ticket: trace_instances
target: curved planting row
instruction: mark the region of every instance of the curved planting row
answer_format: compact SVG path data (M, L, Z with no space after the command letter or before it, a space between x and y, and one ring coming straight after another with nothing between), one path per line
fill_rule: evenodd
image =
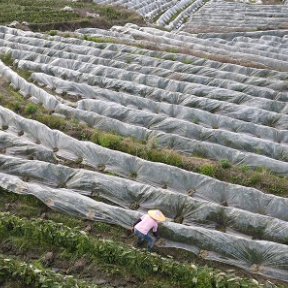
M94 263L100 262L110 265L120 265L141 280L157 276L161 270L161 277L169 281L169 284L178 287L222 287L239 287L246 285L250 287L267 287L263 284L260 284L254 280L241 279L232 273L224 273L204 267L178 262L172 259L149 253L109 240L94 238L77 228L71 228L64 225L60 225L52 221L48 221L20 218L8 213L1 213L0 233L4 239L8 234L12 235L16 238L29 239L35 246L42 245L52 245L79 256L84 256ZM78 281L69 275L65 277L48 269L39 269L39 263L37 268L31 264L22 263L14 259L5 257L0 254L0 282L18 277L24 282L31 285L47 285L47 287L60 287L56 281L61 281L61 287L87 287L94 288L103 286L90 284L84 281ZM1 278L2 271L5 275L4 279Z
M83 288L105 288L104 286L96 285L83 281L79 281L71 276L64 276L59 273L57 273L51 269L39 269L39 265L35 265L28 263L22 262L16 259L4 256L0 254L0 284L5 284L5 282L15 281L24 287L28 285L31 287L43 287L66 288L76 287Z
M92 167L97 170L108 172L143 183L158 187L166 186L168 190L186 195L192 195L197 198L208 200L220 204L225 201L228 206L272 216L287 221L288 215L285 208L287 204L286 198L276 197L271 195L267 195L255 189L231 184L219 181L209 177L163 164L146 161L128 154L108 149L89 142L76 140L56 130L52 130L36 121L26 119L4 108L0 108L0 127L5 128L5 132L0 132L2 152L13 156L17 155L27 159L36 159L50 163L57 163L64 159ZM50 172L52 178L49 183L53 182L57 183L61 186L65 187L68 180L64 176L62 186L55 177L52 169ZM8 172L13 170L8 164ZM22 171L24 177L28 172Z
M240 65L243 63L252 66L261 66L262 68L286 72L288 71L287 56L285 45L277 45L273 44L274 41L284 43L286 42L286 34L280 38L276 39L273 36L278 34L278 30L272 30L270 33L271 37L266 38L266 43L270 48L274 47L274 51L271 52L260 49L258 43L251 43L249 47L245 41L241 48L233 42L234 38L230 41L226 41L221 38L221 35L218 40L216 36L210 38L202 37L197 37L197 34L192 34L187 32L181 31L175 33L167 32L156 29L146 28L144 27L140 29L135 25L130 25L128 24L123 27L114 27L114 30L120 32L124 32L138 38L144 37L153 41L157 35L157 42L162 45L167 45L172 51L178 49L189 54L189 51L192 55L196 51L204 57L213 58L219 58L224 62L236 61ZM262 33L258 33L260 38ZM268 33L264 33L265 37Z
M93 2L97 4L109 5L113 5L117 6L118 5L131 9L135 10L136 12L145 17L148 14L155 13L157 14L163 11L163 7L165 10L170 8L177 3L175 0L170 1L164 0L153 1L151 0L140 1L136 0L119 0L115 1L107 0L94 0Z
M0 62L0 73L15 88L32 103L41 104L53 114L83 122L92 127L115 132L120 135L134 137L156 147L168 147L186 154L197 153L215 159L227 159L234 164L246 164L252 167L266 166L270 170L286 176L288 171L287 126L287 73L265 69L250 68L198 58L189 54L194 49L208 53L213 50L233 56L236 50L239 58L257 54L249 48L260 44L259 63L267 63L272 67L281 64L279 70L286 70L286 59L285 36L262 35L259 43L248 37L226 38L194 36L184 32L173 33L131 25L115 27L108 34L101 30L83 29L76 34L78 38L51 37L4 27L0 27L0 52L6 63ZM143 213L156 207L162 210L170 221L160 224L160 232L165 240L161 245L189 250L207 260L211 259L243 268L251 272L287 281L288 236L287 231L287 199L264 194L255 189L230 184L164 164L154 163L123 153L103 148L91 142L77 140L35 121L24 118L0 106L0 186L14 193L34 195L51 208L79 217L116 224L128 228ZM130 45L150 44L156 41L160 44L158 52ZM102 43L94 36L94 32L116 43ZM129 41L129 45L117 43L122 32ZM74 169L63 165L69 161L82 169ZM176 53L184 47L188 49L185 53ZM283 44L273 48L275 42ZM99 198L108 204L94 200ZM28 78L21 77L26 71Z
M192 15L182 28L185 31L192 33L218 32L245 31L250 31L271 29L272 30L288 28L287 21L287 7L282 5L254 5L242 3L229 2L219 0L221 1L209 1L199 10Z
M158 181L171 179L175 181L168 183L168 190L155 189L141 184L137 185L132 181L99 174L82 170L76 170L33 161L20 161L13 157L2 157L1 167L2 171L9 174L2 174L0 186L17 193L31 193L40 199L49 206L54 209L77 216L85 217L117 224L128 227L132 224L133 219L139 217L139 211L137 215L123 216L124 211L114 206L106 206L101 203L96 205L95 201L80 195L79 193L106 198L113 203L123 205L125 212L130 207L146 210L152 208L151 203L158 206L175 220L181 218L184 223L192 229L196 229L200 234L211 235L214 242L212 247L207 238L201 245L195 236L187 239L186 226L177 223L172 234L179 235L178 228L182 231L178 238L170 235L169 229L161 231L168 242L174 240L169 245L186 248L187 243L193 243L197 245L189 248L195 253L196 246L199 254L201 249L220 253L218 258L223 254L230 259L224 262L231 263L238 259L236 265L252 271L257 267L262 273L283 279L281 271L266 272L266 268L256 266L252 262L249 248L258 251L256 261L264 261L268 260L260 253L265 246L261 248L256 245L254 240L244 240L240 234L235 238L244 242L238 245L245 247L246 256L234 255L235 251L222 251L223 243L235 242L234 236L226 233L222 236L225 229L230 228L262 238L286 243L285 232L287 223L268 217L246 213L240 210L222 207L193 199L187 196L173 194L184 184L188 186L190 181L195 185L198 179L200 188L190 195L189 190L186 195L205 197L207 193L214 198L219 190L218 198L228 197L227 204L232 206L236 196L239 200L244 201L243 208L249 204L258 212L265 213L262 209L269 209L271 213L276 212L283 217L286 205L285 200L278 197L273 197L259 193L255 190L226 184L198 174L188 173L179 169L160 164L147 162L147 169L143 165L145 161L141 160L142 166L137 169L134 177L139 181L152 181L152 185L156 185L156 177L154 181L152 175L157 175ZM135 169L135 158L115 151L115 160L110 150L108 155L107 149L98 147L100 151L103 149L102 158L100 153L98 159L94 149L84 158L84 153L91 144L84 150L84 141L78 148L74 145L77 141L53 131L50 135L48 129L34 121L21 119L22 127L10 125L3 135L8 147L7 151L15 152L12 142L7 141L7 131L25 131L24 136L29 138L29 131L34 131L45 146L50 142L50 147L57 147L55 154L59 151L60 156L70 155L63 148L63 144L70 147L71 151L79 151L78 157L82 156L85 164L87 158L96 165L101 161L102 166L107 167L107 171L115 172L121 174L120 169L126 172L130 165L129 158L133 160ZM213 223L221 227L221 232L212 232ZM176 188L174 193L167 192L171 186ZM198 222L204 228L198 228L193 225ZM67 188L63 189L51 188L47 185ZM244 188L250 193L244 197ZM22 182L18 177L25 179L30 182ZM121 162L120 154L125 157ZM199 195L198 191L203 191L203 195ZM269 260L275 256L269 254ZM248 266L242 262L248 261ZM276 251L274 246L269 248ZM21 152L25 152L22 145ZM208 258L212 255L206 253ZM193 235L198 235L194 230ZM121 175L127 177L127 173ZM270 246L274 242L268 242ZM36 126L32 127L33 121ZM57 138L59 143L54 142ZM257 205L255 201L260 201ZM238 247L236 251L240 253ZM173 203L172 207L169 203Z
M147 22L152 22L170 29L179 29L191 33L205 33L210 32L215 33L247 31L265 30L288 29L286 18L287 14L287 5L264 5L257 3L252 4L232 2L217 0L218 1L188 0L175 1L161 0L154 1L148 0L144 1L132 0L120 0L116 1L106 0L94 0L94 3L109 5L120 5L133 10L143 16Z
M1 172L24 179L30 183L38 183L54 188L60 187L76 193L93 197L97 196L108 200L115 205L128 209L145 210L156 206L163 211L171 221L178 222L188 226L199 225L207 229L217 229L229 234L229 229L237 231L239 236L244 237L249 236L279 243L288 244L288 223L273 217L259 214L261 211L250 212L237 208L221 205L194 197L193 193L181 194L148 185L137 183L133 180L128 180L108 175L101 173L69 168L64 166L47 163L40 161L23 160L18 158L3 156L0 157ZM284 198L281 202L287 202Z
M188 250L207 260L211 259L236 266L240 267L251 272L286 281L287 280L287 268L286 266L288 254L287 245L279 244L274 242L261 240L250 240L243 237L236 236L221 232L192 225L189 226L169 221L161 224L159 229L163 239L161 246L168 247L175 247ZM32 194L38 198L51 208L74 216L81 217L96 221L103 221L109 223L120 225L126 228L131 227L132 223L142 214L139 212L114 206L95 201L85 196L67 189L54 189L42 184L40 185L21 181L18 177L2 174L0 180L1 187L15 193L26 194ZM65 242L72 242L66 236L65 234Z
M167 25L169 29L179 28L182 23L187 21L187 18L194 12L202 6L204 1L202 0L180 0L175 6L170 9L166 9L166 11L157 19L156 24L160 25L161 26L165 26Z
M178 72L182 82L194 82L213 86L239 92L247 92L244 98L240 103L250 100L249 95L256 97L265 98L272 100L284 101L287 100L287 92L285 92L287 73L278 73L272 70L255 69L247 68L238 65L224 64L220 62L210 61L184 54L179 54L157 51L158 52L141 49L131 46L103 43L98 44L85 41L68 39L57 37L53 37L48 40L38 38L42 35L25 33L12 29L1 27L1 36L4 41L1 41L1 46L13 49L17 50L21 42L21 49L26 58L34 61L36 56L40 62L44 62L47 56L64 59L71 59L92 64L100 64L104 66L108 63L115 68L124 68L128 71L138 71L142 74L146 74L157 73L157 76L168 77L173 72ZM125 37L135 38L134 44L137 44L136 38L142 39L157 37L165 43L172 45L174 40L175 50L184 45L196 40L187 33L183 34L173 34L150 28L141 28L135 25L130 26L128 25L124 27L114 27L111 32L99 29L82 29L77 30L83 34L102 36L109 36L117 41L121 34ZM272 41L275 40L275 44L284 40L284 32L276 37L272 35L278 32L268 33L259 33L247 34L246 41L257 41L261 43L261 35L263 35L263 45L266 40L266 46L273 45ZM209 35L209 39L214 37L210 34L204 34L196 37L205 39L204 35ZM237 98L239 104L238 98L233 92L233 98ZM282 107L274 112L281 112ZM29 59L26 51L31 53ZM224 34L219 34L220 38L224 37ZM271 107L265 109L274 111ZM215 78L219 81L212 83ZM41 43L40 48L36 43ZM241 37L235 38L234 36L234 41ZM133 66L129 64L133 61ZM280 50L277 54L281 55ZM283 42L283 48L286 42ZM178 80L173 78L169 80ZM49 47L49 54L47 50Z
M134 0L120 0L116 1L104 0L94 0L94 3L98 4L111 5L115 6L119 5L135 11L144 17L147 22L156 22L156 24L164 26L167 24L168 28L176 28L180 26L183 22L184 18L187 19L190 13L195 11L203 4L203 0L184 0L178 1L174 0L170 1L166 0L159 0L155 1L149 0L142 1Z
M225 89L210 85L212 79L203 83L205 77L189 77L188 73L186 82L163 77L173 75L173 70L163 69L155 72L160 76L150 76L153 67L149 66L142 69L145 74L129 70L134 66L117 60L113 68L109 59L76 53L83 41L77 39L74 45L68 45L64 42L43 40L43 45L51 49L34 47L36 38L30 38L31 45L19 44L25 40L18 37L13 37L4 42L6 54L10 51L13 58L24 59L17 61L18 68L34 71L42 70L45 74L36 73L32 75L33 79L61 94L67 92L89 98L98 96L89 96L87 88L96 95L100 87L111 88L115 91L120 87L129 96L140 92L141 96L146 98L148 93L150 99L149 103L150 111L138 111L143 108L142 103L136 107L125 107L128 103L121 103L113 104L115 97L106 89L107 95L111 95L110 99L85 101L80 101L77 106L73 104L63 105L50 94L22 79L9 69L2 66L6 78L25 95L32 95L35 101L43 103L46 108L71 118L75 117L91 126L107 130L113 130L122 135L135 137L142 140L153 139L157 141L159 146L168 147L186 153L200 153L212 158L220 159L225 158L234 163L244 163L252 167L264 165L271 170L286 176L286 161L288 157L286 142L287 134L284 129L287 125L287 117L283 112L287 110L285 101L285 92L281 93L283 101L273 101L251 96L243 92L233 91L236 99L244 98L242 106L224 101L223 93L229 93L229 86ZM163 102L164 96L172 104L176 93L181 101L178 109L173 105L165 105L159 108L159 103ZM268 112L261 108L266 101L268 110L272 108L282 113ZM17 46L21 45L23 49L16 49L10 39L19 40ZM221 100L212 100L209 94L213 94ZM200 112L199 108L210 111L211 114ZM92 53L93 49L87 45L87 53ZM108 51L110 57L118 54L112 51ZM254 103L259 103L259 108L251 107ZM86 83L86 89L81 91L83 83ZM258 89L255 83L253 88L256 94ZM274 94L270 85L268 93ZM64 53L63 48L73 52ZM59 78L64 78L70 81L56 80ZM203 93L207 93L207 99L202 96ZM203 123L199 122L199 118L204 119ZM272 125L275 129L265 128ZM255 125L251 124L250 120L255 121ZM94 60L94 64L90 64L90 60ZM195 91L200 96L194 96ZM192 79L195 83L187 82ZM73 57L78 60L67 59ZM54 56L45 55L45 52ZM193 106L199 109L188 108ZM203 84L196 82L201 80ZM100 50L96 48L95 53ZM58 58L62 56L67 58Z

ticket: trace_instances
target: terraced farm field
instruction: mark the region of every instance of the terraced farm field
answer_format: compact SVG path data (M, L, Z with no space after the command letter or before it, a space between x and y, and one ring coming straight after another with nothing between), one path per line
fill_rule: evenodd
M183 267L167 283L157 282L140 284L145 270L138 271L138 280L123 286L132 287L284 287L288 282L288 214L287 210L288 168L288 102L287 5L269 5L197 0L193 1L147 1L142 3L135 1L95 1L88 5L119 5L137 12L147 21L145 25L129 23L105 29L98 27L84 27L71 31L50 30L45 33L35 31L28 25L23 31L19 22L15 27L0 26L0 187L3 195L18 194L17 202L31 194L40 201L41 211L47 207L76 219L85 219L91 223L107 223L127 231L138 218L149 209L160 208L169 220L160 224L161 241L155 243L156 251L166 254L187 252L190 256L180 258L191 268ZM201 278L193 265L199 262L224 268L228 275L209 271ZM1 235L17 230L16 222L24 221L4 213ZM69 248L82 255L89 255L92 246L81 235L86 232L79 232L80 242ZM169 269L149 262L146 268L152 274L174 275ZM105 256L109 265L119 264L117 256L107 256L102 244L97 243L97 253ZM121 259L136 259L134 249L122 254ZM237 275L237 269L250 279L229 276L228 267ZM27 222L18 225L30 232ZM115 272L110 266L105 268L111 275ZM139 249L147 259L151 256ZM9 211L10 204L2 209ZM86 284L80 287L95 287Z

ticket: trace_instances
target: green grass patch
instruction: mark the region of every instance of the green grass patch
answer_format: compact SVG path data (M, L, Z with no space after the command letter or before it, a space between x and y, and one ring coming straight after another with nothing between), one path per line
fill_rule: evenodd
M7 66L12 66L14 59L12 58L12 54L8 52L5 53L0 55L0 60Z
M34 104L30 104L29 102L25 108L25 114L28 115L34 114L38 109L38 106Z
M133 23L141 25L144 25L144 19L134 11L126 9L123 7L115 7L95 4L93 1L71 1L59 0L55 1L49 0L25 0L21 1L15 0L2 0L0 3L0 24L5 25L17 20L20 24L25 21L29 23L29 28L34 29L34 31L51 31L48 33L52 36L57 34L56 30L62 30L67 31L67 29L75 30L75 28L82 27L97 27L107 29L115 25L124 25L127 23ZM67 6L71 7L71 9L63 9ZM90 15L98 15L94 17Z
M231 165L227 159L220 159L220 161L219 161L222 168L227 169L231 167Z
M215 178L217 170L217 166L216 166L209 164L204 164L199 167L199 171L200 173L208 176L213 177Z
M78 280L72 276L67 277L56 272L50 269L46 269L40 266L39 263L37 265L17 260L15 257L7 257L0 254L0 285L4 285L2 287L12 288L21 287L34 287L69 288L73 287L84 288L95 288L100 287L96 285L82 280Z

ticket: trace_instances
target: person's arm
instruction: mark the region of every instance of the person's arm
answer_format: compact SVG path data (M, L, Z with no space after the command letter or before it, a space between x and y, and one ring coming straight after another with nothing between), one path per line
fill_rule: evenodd
M154 232L153 230L153 234L156 239L160 238L158 231L156 231Z
M138 218L134 224L133 223L132 229L131 229L134 234L134 226L138 224L138 223L142 221L142 220L140 217L139 220Z
M133 227L138 224L138 223L142 221L142 219L140 218L138 219L137 219L135 223L134 222Z
M153 228L153 233L154 237L158 240L160 237L158 231L158 224L157 222Z

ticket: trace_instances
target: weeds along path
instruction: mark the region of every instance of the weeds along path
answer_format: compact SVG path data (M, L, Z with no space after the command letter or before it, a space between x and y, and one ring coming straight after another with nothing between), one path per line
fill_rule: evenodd
M169 148L185 155L195 155L257 169L264 168L282 177L287 177L288 142L287 135L287 72L286 35L284 30L280 32L257 32L239 35L193 35L186 32L168 32L154 28L128 24L124 26L115 26L109 30L93 29L81 29L64 38L61 33L52 36L0 26L0 76L11 84L20 94L31 102L28 113L33 114L34 105L43 106L52 115L84 123L92 128L111 132L124 137L132 137L155 148ZM287 282L287 264L288 260L287 239L287 198L266 194L254 188L232 184L166 164L144 160L139 157L102 147L90 141L80 141L60 131L51 129L37 121L26 118L4 107L0 107L0 174L0 187L20 195L32 194L52 209L86 219L120 225L127 230L142 213L157 206L167 215L168 221L160 225L160 232L164 241L155 245L161 247L188 250L206 260L213 260L245 269L252 273ZM225 63L218 61L221 56L227 57ZM127 42L121 41L119 35L125 35Z

